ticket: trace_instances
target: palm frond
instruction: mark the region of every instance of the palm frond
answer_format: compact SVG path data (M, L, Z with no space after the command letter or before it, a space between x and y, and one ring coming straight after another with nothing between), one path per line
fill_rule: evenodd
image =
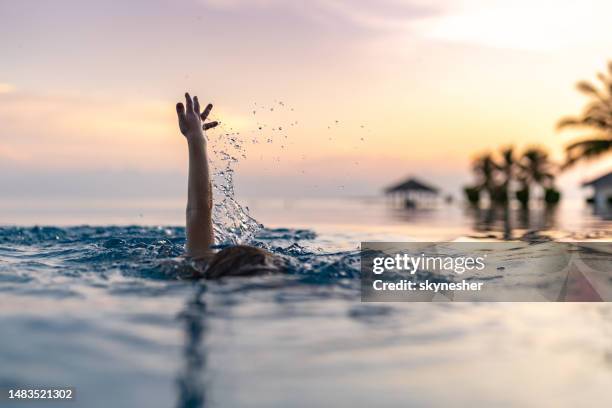
M587 104L580 116L565 117L560 120L557 125L557 129L563 129L569 127L582 127L595 129L604 133L612 133L612 61L608 61L608 75L598 72L597 77L603 85L602 91L598 87L587 81L579 81L576 86L579 91L591 98L590 103Z
M598 80L602 83L604 91L608 93L607 94L606 96L608 100L612 95L612 82L610 78L609 78L604 74L600 72L597 75Z
M575 142L567 146L565 150L586 149L608 149L612 148L612 138L608 137L599 137L591 139L587 139Z
M612 137L598 137L598 138L582 140L571 144L566 147L566 161L563 168L569 167L580 160L589 160L603 155L612 152Z
M581 81L576 84L576 88L581 92L589 96L593 96L599 99L604 99L604 96L600 94L599 90L593 85L590 83L586 81Z
M563 117L557 124L557 129L561 129L565 128L570 127L582 126L583 124L581 119L574 117Z

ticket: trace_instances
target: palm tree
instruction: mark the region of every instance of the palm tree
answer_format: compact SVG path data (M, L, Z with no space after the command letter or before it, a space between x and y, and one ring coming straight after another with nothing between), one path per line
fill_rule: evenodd
M464 186L464 192L467 199L472 205L477 206L480 201L482 191L486 191L491 200L495 192L496 186L495 177L498 167L490 153L486 153L474 159L472 163L472 169L477 178L476 184L472 186Z
M515 161L514 154L514 150L512 146L506 148L501 151L501 161L498 167L500 171L503 176L502 184L500 188L501 196L500 198L502 202L508 202L510 186L514 176Z
M503 204L504 239L508 240L512 239L512 227L510 213L510 197L509 193L514 175L514 169L516 165L514 157L514 150L511 146L501 151L501 162L498 166L499 170L503 177L502 183L498 190L499 192L496 201Z
M561 194L554 188L555 170L555 166L550 160L548 154L543 148L533 147L526 150L518 164L519 170L518 178L522 185L522 189L517 192L517 198L524 206L528 206L530 187L531 184L537 184L543 187L545 192L545 201L550 204L558 203Z
M524 153L520 164L523 171L527 178L533 182L541 185L545 188L550 187L554 179L554 166L549 159L548 154L544 149L536 147L528 148Z
M602 84L601 89L586 81L582 81L577 84L577 89L591 99L580 116L563 118L558 124L558 128L577 127L587 128L596 131L592 136L573 143L567 146L566 151L567 156L566 160L565 167L572 165L578 161L591 159L612 151L612 61L608 63L608 75L600 73L597 76Z
M473 161L472 168L477 178L477 184L472 187L466 187L464 190L470 202L477 204L480 197L480 192L486 191L491 201L497 204L508 204L509 192L509 188L514 176L514 169L516 165L514 155L514 151L512 147L508 147L500 152L500 156L499 160L490 153L486 153L479 156Z
M490 153L486 153L474 160L473 165L473 169L478 178L478 188L487 192L491 198L495 195L496 187L495 174L499 168L497 164Z
M476 158L471 166L477 178L476 185L463 188L468 200L472 205L478 205L481 191L486 191L492 203L509 207L511 199L510 190L514 180L518 181L521 187L515 194L518 201L526 208L528 205L531 185L540 185L545 191L544 200L550 204L558 203L561 194L554 188L554 179L558 166L551 161L546 150L538 147L532 147L525 150L521 156L516 158L512 146L500 151L498 155L487 153Z

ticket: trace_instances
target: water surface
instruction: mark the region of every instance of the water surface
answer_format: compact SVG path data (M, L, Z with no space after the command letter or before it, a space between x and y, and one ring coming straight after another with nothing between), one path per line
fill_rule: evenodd
M360 241L457 237L458 231L470 236L497 234L495 225L478 230L479 218L471 218L458 208L459 217L443 210L427 214L402 213L378 204L353 204L352 212L363 219L352 222L348 216L325 220L311 228L301 228L297 219L312 225L308 212L293 220L280 218L278 222L294 228L256 228L252 242L296 260L300 266L287 275L199 283L181 279L186 266L183 257L184 231L182 227L129 226L0 227L0 386L76 386L79 407L152 407L389 406L576 406L609 405L612 401L608 389L612 379L612 307L608 304L472 304L360 303L358 246ZM606 221L591 219L578 235L606 236L610 229ZM401 223L401 216L421 219ZM556 235L577 235L556 229ZM280 217L291 212L276 210ZM344 207L336 205L337 215Z

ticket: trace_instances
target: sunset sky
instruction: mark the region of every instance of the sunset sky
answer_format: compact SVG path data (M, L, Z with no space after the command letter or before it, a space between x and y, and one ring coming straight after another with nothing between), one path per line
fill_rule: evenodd
M476 153L508 144L547 146L561 159L562 148L580 132L556 132L555 125L561 116L578 113L585 102L573 86L580 79L593 79L612 56L612 4L607 0L588 1L498 0L276 0L0 1L0 186L5 198L61 195L152 196L164 195L182 197L185 188L186 146L177 128L174 106L186 89L215 104L214 117L224 123L226 132L239 132L246 159L238 155L237 191L244 196L313 196L371 194L411 173L453 192L470 180L469 161ZM581 166L567 176L573 185L612 166L609 157L594 166ZM215 140L225 131L209 132Z

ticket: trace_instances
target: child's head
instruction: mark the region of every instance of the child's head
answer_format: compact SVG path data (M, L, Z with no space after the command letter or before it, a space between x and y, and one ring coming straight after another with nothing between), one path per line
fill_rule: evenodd
M262 249L254 247L241 245L226 248L217 253L211 260L204 274L206 278L211 279L220 278L226 276L250 276L262 274L277 273L282 272L283 268L283 264L282 259L273 255Z

